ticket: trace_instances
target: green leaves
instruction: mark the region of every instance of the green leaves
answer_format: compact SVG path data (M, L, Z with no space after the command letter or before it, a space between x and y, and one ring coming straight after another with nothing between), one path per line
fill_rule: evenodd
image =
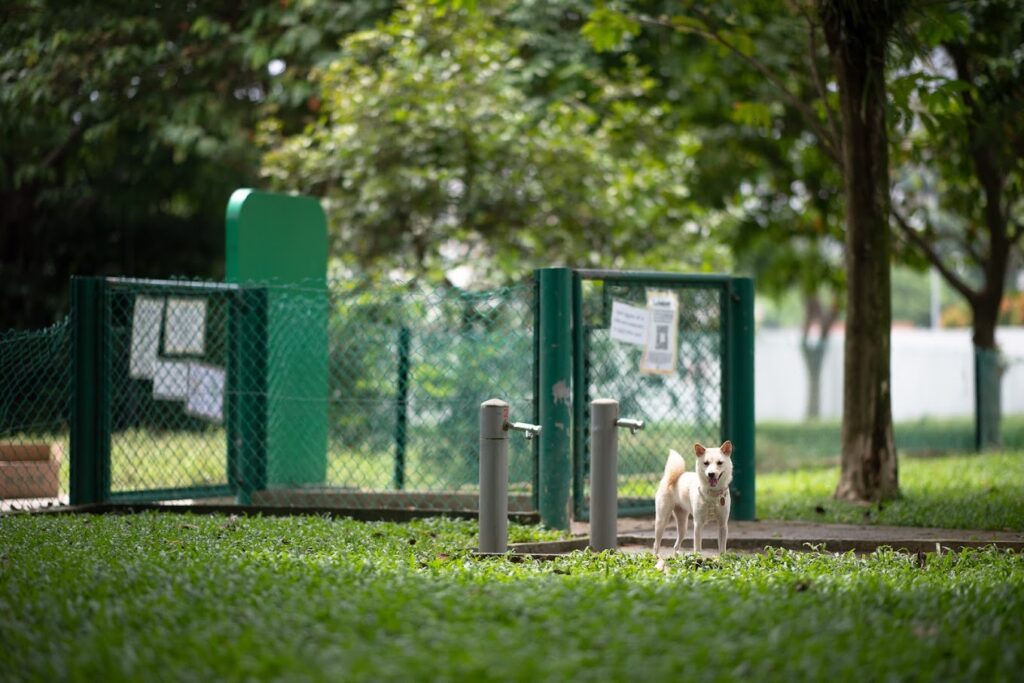
M694 216L696 208L682 182L695 141L665 124L667 108L646 99L657 82L630 57L615 69L599 70L576 34L561 34L561 42L576 41L580 46L553 45L515 24L502 24L483 12L461 12L449 5L443 13L413 5L397 12L387 24L351 36L321 75L322 118L294 136L272 121L263 126L264 176L283 188L296 188L328 198L339 254L348 264L365 268L400 267L413 274L440 278L454 266L471 262L477 279L518 277L533 266L563 260L582 265L657 264L721 262L721 247L692 239L693 251L683 250L678 225ZM541 13L546 8L520 8L522 13Z
M768 130L772 127L773 113L773 107L769 104L754 102L736 102L733 106L733 110L731 116L732 121L744 125L764 130Z
M629 38L639 32L640 26L636 19L611 5L601 5L590 14L581 31L583 36L587 38L598 52L608 51L621 48Z

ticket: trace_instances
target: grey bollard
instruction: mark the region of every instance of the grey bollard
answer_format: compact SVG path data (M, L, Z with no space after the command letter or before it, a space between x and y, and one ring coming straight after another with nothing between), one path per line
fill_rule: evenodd
M479 553L507 553L508 487L508 429L509 404L498 399L490 399L480 405L480 460L479 464L480 482L479 517Z
M618 444L617 423L619 416L619 403L612 399L597 399L591 402L591 426L590 493L590 548L596 551L617 548L617 458Z

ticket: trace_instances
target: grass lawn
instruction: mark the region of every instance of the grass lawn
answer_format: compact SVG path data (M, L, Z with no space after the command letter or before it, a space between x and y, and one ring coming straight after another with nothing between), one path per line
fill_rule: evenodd
M869 507L840 503L831 499L838 477L838 468L834 467L759 474L757 480L757 515L759 519L777 519L910 526L1024 531L1024 451L933 457L900 456L899 470L902 498L894 502Z
M522 681L703 680L791 681L796 680L1018 680L1024 657L1024 556L990 550L928 556L923 566L913 557L883 551L866 557L781 552L700 562L686 555L670 560L668 575L656 571L652 556L576 553L552 563L513 563L505 559L475 560L468 554L477 537L472 521L431 520L403 525L317 518L241 518L144 514L136 516L9 516L0 518L0 666L4 681L241 680L518 680ZM550 532L513 526L514 540L551 536Z

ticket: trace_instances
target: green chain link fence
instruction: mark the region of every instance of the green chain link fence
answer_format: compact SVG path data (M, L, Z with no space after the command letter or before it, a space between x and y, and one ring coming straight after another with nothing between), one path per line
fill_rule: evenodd
M82 444L99 444L91 456L99 464L82 468L87 481L81 502L181 501L306 507L476 509L479 402L496 395L509 401L515 414L532 416L533 286L479 292L365 281L338 281L325 285L241 285L108 279L76 284L95 284L100 324L92 331L97 349L91 364L107 370L76 399L85 411L94 410L99 434L77 435ZM534 457L529 443L513 441L510 457L514 510L533 509Z
M0 510L39 507L67 503L69 486L69 452L68 429L71 392L71 342L70 321L66 319L49 328L35 331L13 331L0 334L0 488Z
M510 401L513 420L535 421L535 283L484 292L360 280L304 285L246 284L82 278L74 282L72 315L49 329L0 333L0 510L89 502L181 502L348 508L473 510L476 505L479 402L495 396ZM620 435L620 510L646 512L669 447L689 455L694 441L742 440L728 387L736 378L737 279L578 271L573 272L575 329L572 501L576 518L585 518L589 467L589 401L602 396L620 400L622 415L646 420L646 431ZM615 301L644 308L649 290L673 291L677 302L677 357L674 373L659 375L639 373L643 349L610 339L610 314ZM836 421L793 425L757 424L758 471L834 463L840 430ZM972 419L896 425L901 453L969 451L976 445ZM510 487L514 511L538 510L536 442L511 438ZM1021 447L1020 415L1002 415L1003 446ZM738 475L753 477L753 464L737 460ZM1004 379L1004 396L1013 395L1020 383ZM998 361L1014 369L1019 358Z

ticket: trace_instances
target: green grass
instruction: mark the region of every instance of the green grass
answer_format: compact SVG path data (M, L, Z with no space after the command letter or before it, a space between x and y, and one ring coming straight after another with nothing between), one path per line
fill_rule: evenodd
M757 479L757 518L869 524L1024 531L1024 451L925 458L901 456L899 472L902 498L882 505L864 506L841 503L830 499L839 477L838 468L819 468L789 472L763 473Z
M866 557L781 552L704 561L685 555L670 561L668 575L656 571L652 556L576 553L549 564L472 559L476 528L472 522L433 520L401 525L304 517L263 519L145 514L136 516L10 516L0 518L0 663L4 681L295 680L309 681L510 680L526 681L727 680L774 681L811 680L1014 680L1024 665L1024 557L992 550L928 556L922 567L915 557L882 551ZM539 531L513 527L515 539L537 538Z
M781 471L833 465L838 464L841 436L841 426L839 420L796 423L759 422L756 427L757 451L757 469L759 473ZM967 452L974 449L974 418L950 418L946 419L925 419L895 423L894 430L898 449L901 454L929 454ZM1008 450L1024 449L1024 415L1004 415L1002 419L1002 440Z

